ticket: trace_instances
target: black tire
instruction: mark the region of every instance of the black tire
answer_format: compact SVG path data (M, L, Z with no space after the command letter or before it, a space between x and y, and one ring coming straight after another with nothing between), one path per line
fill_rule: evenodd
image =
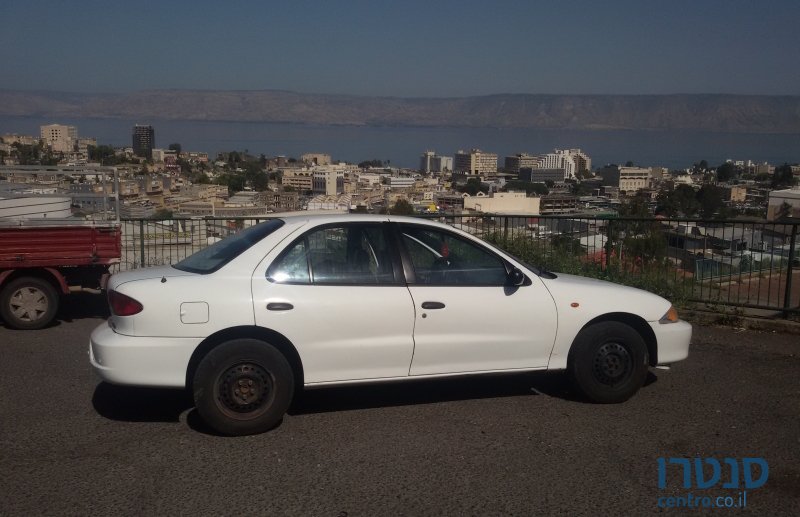
M33 330L43 328L51 323L57 314L59 303L59 295L50 282L34 277L20 277L9 282L0 293L0 316L8 327L23 330Z
M638 332L626 324L608 321L595 324L582 330L576 338L570 352L569 371L576 387L587 399L599 403L618 403L626 401L636 393L643 385L648 372L648 353L646 344Z
M204 421L213 429L221 434L235 436L262 433L276 426L280 421L291 403L294 392L294 378L292 370L284 355L270 344L252 339L237 339L225 343L211 350L200 362L193 378L193 393L196 409Z

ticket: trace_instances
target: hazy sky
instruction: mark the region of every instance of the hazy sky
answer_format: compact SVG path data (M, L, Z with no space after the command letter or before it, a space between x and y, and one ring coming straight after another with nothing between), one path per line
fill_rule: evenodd
M2 0L0 7L0 89L112 92L151 89L281 89L305 92L389 96L438 97L510 93L592 93L647 94L686 93L800 94L800 0L733 0L453 1L217 0L100 0Z

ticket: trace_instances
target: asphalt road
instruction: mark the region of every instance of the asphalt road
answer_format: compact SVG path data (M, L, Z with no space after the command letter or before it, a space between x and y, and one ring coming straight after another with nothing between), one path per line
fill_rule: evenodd
M691 357L668 372L655 371L642 391L627 404L603 406L577 401L559 375L543 374L313 391L299 399L278 428L263 435L240 438L215 437L201 424L188 399L179 392L122 388L100 383L87 362L87 337L104 316L103 298L81 295L73 299L59 325L40 331L23 332L0 328L0 515L168 515L390 515L560 514L585 515L656 513L659 497L686 495L677 473L669 472L667 489L658 489L658 457L765 458L770 468L765 486L748 491L745 513L800 515L800 341L797 336L759 333L709 327L696 328ZM718 486L708 490L690 490L696 495L737 495Z

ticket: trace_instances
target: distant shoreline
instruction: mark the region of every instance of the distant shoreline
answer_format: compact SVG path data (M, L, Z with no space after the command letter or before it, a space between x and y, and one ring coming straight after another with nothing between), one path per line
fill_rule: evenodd
M490 128L341 126L247 122L182 121L132 118L126 119L32 116L12 117L0 115L0 134L11 133L38 135L40 126L53 123L76 125L80 136L97 138L98 143L120 147L131 147L131 129L135 123L153 124L155 131L156 147L166 148L170 143L180 143L184 150L207 152L211 158L220 152L246 149L256 155L298 157L303 154L316 152L330 154L334 159L357 163L370 159L390 160L392 166L418 168L421 154L427 150L450 156L460 149L478 148L498 154L501 164L504 157L523 152L535 154L549 152L556 148L580 148L590 155L595 166L632 161L638 165L684 169L701 160L717 165L728 159L780 164L800 162L800 141L797 134L758 134L730 133L689 130L573 130Z
M558 95L508 94L453 98L412 98L306 94L283 91L166 90L103 94L0 90L0 116L169 121L300 124L342 127L543 129L553 130L634 131L685 130L729 133L800 134L800 96L733 95L729 94L623 95Z

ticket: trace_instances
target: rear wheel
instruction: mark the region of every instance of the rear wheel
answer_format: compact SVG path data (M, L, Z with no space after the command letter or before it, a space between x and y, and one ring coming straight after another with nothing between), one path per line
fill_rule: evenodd
M648 357L647 346L639 333L629 326L618 322L600 322L584 329L577 336L570 354L569 371L578 390L589 400L600 403L617 403L626 401L636 393L644 383L648 370Z
M8 327L25 330L41 329L51 323L57 313L59 302L58 294L52 285L45 280L34 277L22 277L9 282L0 293L0 315Z
M244 435L265 432L278 424L290 405L294 391L294 380L291 368L283 354L270 344L252 339L240 339L227 342L215 348L205 356L198 366L193 382L194 401L199 414L209 426L219 433L227 435Z

